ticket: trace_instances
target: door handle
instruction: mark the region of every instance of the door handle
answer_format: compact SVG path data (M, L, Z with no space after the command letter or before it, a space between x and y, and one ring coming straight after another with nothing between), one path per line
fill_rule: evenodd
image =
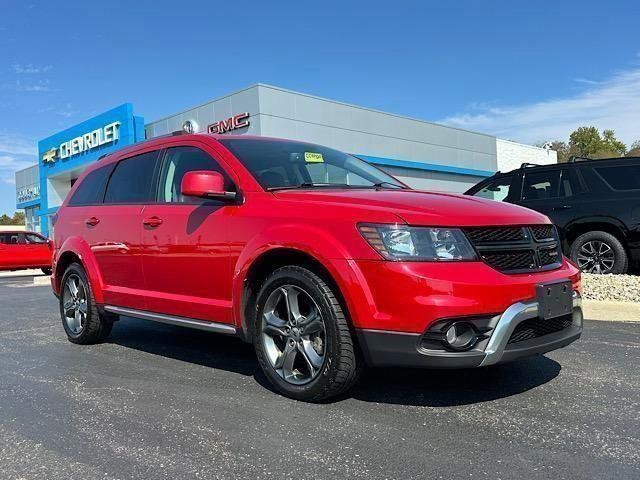
M163 223L163 220L159 218L154 216L143 220L143 224L148 227L155 228L159 226Z
M85 221L85 224L90 227L94 227L100 223L100 221L99 219L95 217L91 217Z

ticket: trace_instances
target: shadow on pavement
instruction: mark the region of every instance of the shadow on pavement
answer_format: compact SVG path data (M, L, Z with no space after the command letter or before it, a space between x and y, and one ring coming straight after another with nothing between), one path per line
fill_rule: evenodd
M363 401L392 404L439 407L466 405L494 400L520 394L549 382L559 375L562 367L559 363L545 356L538 355L505 364L476 369L453 370L399 369L373 369L366 371L363 377L350 396Z
M357 385L344 396L328 401L334 403L350 398L368 402L421 406L441 407L474 404L517 395L549 382L559 375L561 368L560 364L547 357L539 355L505 364L478 369L453 370L405 369L367 369ZM264 388L274 391L258 365L252 346L236 338L222 335L135 319L125 318L116 323L108 342L129 348L207 367L229 371L253 377Z
M255 371L259 369L252 346L235 337L218 334L142 320L123 317L120 321L116 322L112 332L107 341L111 343L145 352L199 365L212 368L225 370L248 376L254 375Z

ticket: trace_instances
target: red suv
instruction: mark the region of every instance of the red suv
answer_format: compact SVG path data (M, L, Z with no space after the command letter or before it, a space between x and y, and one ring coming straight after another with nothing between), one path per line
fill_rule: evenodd
M0 271L11 271L29 269L40 269L47 275L51 275L52 253L52 249L51 242L38 233L21 231L2 231L0 234Z
M71 342L85 344L103 341L120 315L238 336L254 345L263 372L282 394L314 402L343 392L353 384L364 365L424 367L479 367L560 348L579 338L582 328L579 270L562 256L556 231L545 215L517 206L459 195L415 191L359 158L311 143L248 136L178 135L151 140L111 154L90 167L75 185L55 218L54 291L59 298L63 326Z

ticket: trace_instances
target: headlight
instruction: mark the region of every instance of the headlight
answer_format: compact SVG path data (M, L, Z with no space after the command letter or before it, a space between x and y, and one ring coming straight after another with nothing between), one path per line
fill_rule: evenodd
M370 245L384 257L389 260L432 261L458 261L465 260L469 261L478 259L468 240L460 229L441 227L412 227L400 225L380 224L359 224L358 229Z

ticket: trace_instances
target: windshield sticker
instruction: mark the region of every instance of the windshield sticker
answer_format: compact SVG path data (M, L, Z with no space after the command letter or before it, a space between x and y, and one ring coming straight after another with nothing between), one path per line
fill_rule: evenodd
M324 163L324 160L322 154L318 153L306 152L304 154L305 162L308 163Z

